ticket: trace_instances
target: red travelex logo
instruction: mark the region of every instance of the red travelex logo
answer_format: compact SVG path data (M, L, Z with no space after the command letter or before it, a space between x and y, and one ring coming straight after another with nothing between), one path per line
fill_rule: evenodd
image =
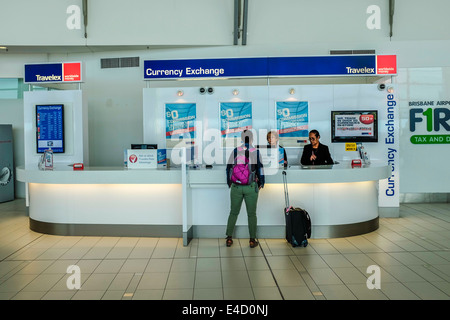
M63 81L81 81L81 64L80 62L77 62L73 63L63 63Z
M396 55L378 55L376 56L377 68L377 74L397 74L397 66Z

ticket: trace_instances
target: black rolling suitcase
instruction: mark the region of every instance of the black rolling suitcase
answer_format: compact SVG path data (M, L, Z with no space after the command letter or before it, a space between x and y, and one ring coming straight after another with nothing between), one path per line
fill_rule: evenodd
M285 201L286 207L284 208L284 212L286 224L286 240L294 247L300 246L305 248L308 244L308 239L311 235L311 220L309 215L307 211L303 209L293 207L289 205L289 199L286 172L282 171L283 178Z

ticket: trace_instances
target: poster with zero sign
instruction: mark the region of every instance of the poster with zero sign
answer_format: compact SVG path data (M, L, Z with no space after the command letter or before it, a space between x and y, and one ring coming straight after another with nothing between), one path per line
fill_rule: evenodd
M235 147L241 144L241 134L244 130L248 130L252 129L252 102L221 102L220 105L220 128L223 146L230 147Z
M165 105L166 134L166 144L167 148L182 147L194 144L195 135L196 107L196 103L169 103Z
M306 143L309 136L308 126L309 116L309 107L307 101L283 101L276 103L276 110L277 128L279 135L281 145L288 147L298 146Z

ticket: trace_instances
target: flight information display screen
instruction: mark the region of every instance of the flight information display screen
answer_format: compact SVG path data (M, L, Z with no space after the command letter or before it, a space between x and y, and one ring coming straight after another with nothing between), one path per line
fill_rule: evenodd
M37 153L42 153L46 150L51 149L55 153L64 153L64 106L60 104L56 105L36 105L36 137Z

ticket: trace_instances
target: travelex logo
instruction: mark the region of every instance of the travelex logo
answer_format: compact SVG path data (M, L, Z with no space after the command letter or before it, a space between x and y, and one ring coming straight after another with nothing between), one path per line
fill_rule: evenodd
M53 74L48 76L36 75L36 81L40 82L53 81L61 81L62 77L61 75L55 75Z
M375 72L375 68L368 68L366 67L362 68L358 68L346 67L347 73L350 74L374 74Z
M81 62L68 62L66 63L54 63L32 64L25 64L25 83L32 83L55 82L82 82Z

